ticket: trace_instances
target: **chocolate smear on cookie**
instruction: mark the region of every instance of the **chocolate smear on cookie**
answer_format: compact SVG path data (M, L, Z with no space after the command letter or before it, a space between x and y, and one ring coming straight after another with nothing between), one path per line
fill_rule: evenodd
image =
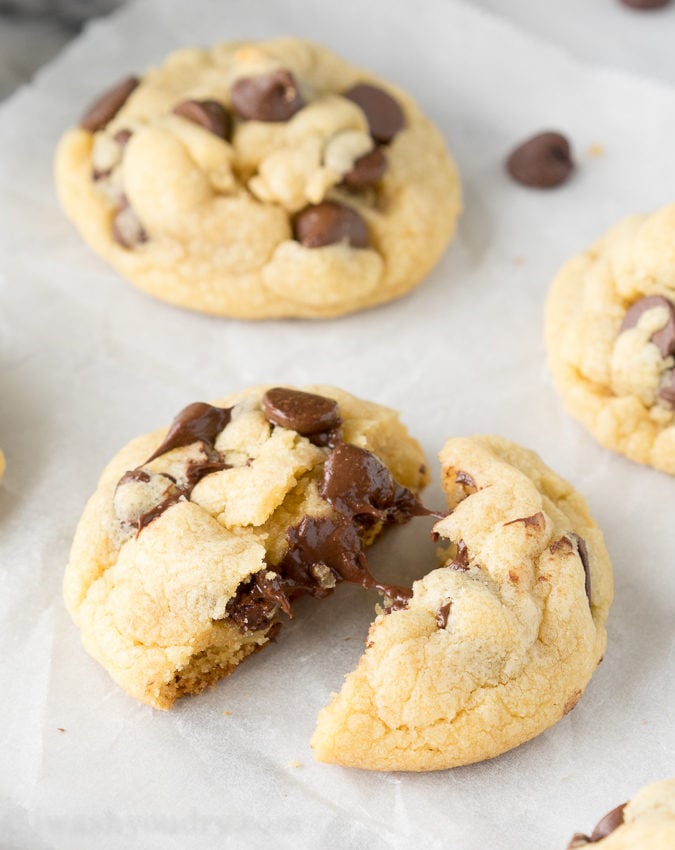
M93 133L104 128L116 115L129 97L139 84L139 79L133 75L125 78L113 87L102 94L88 107L80 121L80 126Z
M664 359L675 354L675 304L664 296L653 295L644 297L635 302L627 311L620 327L619 334L637 325L642 315L648 310L659 307L665 309L668 314L666 325L652 334L650 341L656 345Z
M201 126L213 134L223 139L227 139L231 130L231 119L223 105L216 100L187 100L180 103L173 109L173 113Z
M512 151L506 162L506 168L511 177L521 184L536 188L551 188L559 186L570 177L574 168L570 144L564 136L556 132L544 132L529 139Z
M439 606L435 615L436 622L439 629L444 629L446 628L452 604L452 600L449 600Z
M147 234L137 214L129 204L125 197L123 202L113 218L112 225L112 231L114 240L124 248L131 249L140 244L145 243L148 239ZM95 180L101 177L95 173L93 176Z
M292 72L285 69L278 69L267 74L240 78L232 86L231 97L232 108L239 118L246 120L256 120L266 122L283 122L288 120L305 105Z
M344 92L342 96L350 100L362 109L368 122L370 134L375 141L382 144L388 144L405 126L405 119L403 111L398 102L389 94L381 88L368 84L358 84Z
M344 243L356 248L367 248L370 244L370 235L365 221L355 209L333 201L324 201L318 204L307 206L294 217L293 224L294 238L305 248L318 248L339 243Z

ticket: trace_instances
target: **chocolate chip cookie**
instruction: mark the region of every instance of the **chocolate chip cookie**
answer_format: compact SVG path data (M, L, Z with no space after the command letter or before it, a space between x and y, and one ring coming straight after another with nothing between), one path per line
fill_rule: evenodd
M605 623L612 596L612 570L603 539L581 495L543 464L535 454L497 436L449 440L441 452L442 482L451 514L434 525L435 533L445 546L444 565L413 584L412 598L377 617L370 629L366 651L332 703L321 712L312 742L318 760L367 769L423 771L455 767L499 755L547 729L575 707L603 654L606 642Z
M545 331L549 363L557 387L569 412L583 423L601 444L639 462L675 475L675 204L648 216L632 216L613 228L590 249L566 263L552 284L546 307Z
M63 138L56 157L56 184L66 212L95 251L140 288L168 302L212 314L254 319L289 316L330 318L397 298L416 286L439 259L454 230L461 203L457 172L440 134L406 93L347 63L324 48L293 38L257 43L220 44L208 50L182 49L140 78L128 76L103 94Z
M579 833L575 834L567 846L567 850L598 844L599 850L670 850L675 846L675 778L652 784L642 789L628 802L615 808L602 818L589 836Z
M198 402L183 409L168 430L139 437L122 450L107 467L79 523L65 576L64 593L67 607L80 628L84 645L128 694L157 708L169 709L177 697L198 692L233 671L246 656L268 643L291 614L293 600L303 594L324 598L343 580L376 590L392 603L404 604L411 591L376 579L369 570L365 549L384 528L428 513L416 496L428 479L423 453L392 411L333 388L294 389L274 387L248 390L214 405Z

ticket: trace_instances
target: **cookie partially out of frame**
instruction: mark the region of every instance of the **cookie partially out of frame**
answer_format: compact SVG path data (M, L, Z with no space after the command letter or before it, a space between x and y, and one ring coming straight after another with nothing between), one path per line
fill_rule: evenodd
M552 284L546 307L546 337L548 361L558 389L569 412L583 423L601 444L633 460L675 475L675 204L646 216L632 216L614 227L591 248L565 264Z
M157 708L168 709L179 696L197 692L232 672L241 661L276 635L296 596L307 593L319 598L328 595L341 580L378 590L393 600L406 600L410 590L378 582L369 571L364 549L384 527L427 513L415 496L428 480L424 456L393 411L329 387L309 388L308 392L278 387L251 389L212 405L197 402L182 410L169 429L140 437L121 450L105 470L77 528L64 583L65 602L81 633L85 648L128 694Z
M642 789L629 801L612 810L600 820L590 835L576 833L567 846L567 850L597 845L598 850L657 850L672 850L675 846L675 779L669 779L649 785Z
M451 513L433 528L447 548L446 564L413 584L413 595L407 605L378 616L370 628L366 651L331 703L320 713L312 744L318 760L364 769L425 771L453 767L493 757L534 737L558 721L576 705L603 654L606 642L605 623L612 596L612 570L603 539L582 497L533 453L495 436L448 440L441 453L443 486Z
M258 43L234 43L178 51L140 78L127 77L107 92L84 114L80 126L65 133L56 157L56 182L64 208L90 246L117 270L146 292L170 303L211 314L244 318L337 316L397 298L416 286L436 263L454 231L460 207L460 181L442 136L406 93L315 45L293 37Z

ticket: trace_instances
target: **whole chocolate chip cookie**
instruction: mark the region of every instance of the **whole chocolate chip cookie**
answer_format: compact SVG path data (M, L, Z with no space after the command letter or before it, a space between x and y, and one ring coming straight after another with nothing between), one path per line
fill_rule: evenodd
M434 532L447 548L444 565L413 584L412 599L377 617L370 630L366 651L334 700L321 712L312 742L318 760L367 769L423 771L448 768L490 758L523 743L557 722L576 705L603 655L606 642L605 623L612 596L612 569L603 539L582 497L533 453L499 437L450 438L441 453L443 487L451 514L434 525Z
M254 319L285 316L332 317L398 298L418 284L439 258L454 231L461 204L458 175L441 135L405 93L346 63L326 49L290 37L258 44L220 44L208 50L182 49L142 77L128 76L102 94L85 112L78 127L65 134L56 157L56 181L64 208L88 243L118 271L152 295L175 304L208 313Z
M423 454L393 411L332 388L295 389L274 387L248 390L214 405L197 401L180 412L169 429L133 440L107 467L77 529L64 584L65 603L81 630L84 646L127 693L155 707L169 709L178 696L198 692L231 672L244 658L275 636L299 595L326 596L343 580L380 592L393 604L404 605L411 591L375 578L368 567L366 548L384 528L428 513L416 496L428 479Z
M616 226L587 251L565 264L554 281L547 300L545 330L549 365L568 411L584 424L601 444L637 461L675 475L675 204L648 216L632 216Z
M652 784L642 789L630 801L615 808L602 818L590 835L576 833L567 846L567 850L573 850L591 845L598 845L598 850L671 850L675 845L675 778Z

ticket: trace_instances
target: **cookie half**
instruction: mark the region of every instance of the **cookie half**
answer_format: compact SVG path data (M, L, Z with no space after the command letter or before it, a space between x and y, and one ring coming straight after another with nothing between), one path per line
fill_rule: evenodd
M601 850L671 850L675 845L675 779L669 779L649 785L642 789L629 801L615 808L602 818L590 835L576 833L567 846L567 850L595 845Z
M675 204L648 216L632 216L613 228L590 249L566 263L553 282L546 306L545 331L549 365L567 410L584 424L601 444L633 460L675 475Z
M367 769L424 771L449 768L490 758L523 743L554 724L575 706L602 657L606 642L605 623L612 596L612 570L603 539L582 496L531 452L497 436L449 440L441 453L443 486L451 513L433 528L447 549L445 564L414 584L414 593L406 607L378 616L370 628L366 651L331 703L320 713L312 744L318 760Z
M198 692L231 672L244 658L273 639L298 595L327 596L341 580L376 589L393 601L406 599L410 590L379 582L370 574L364 549L386 526L406 522L411 516L428 513L415 496L428 480L424 455L392 410L326 386L303 391L280 387L251 389L212 405L197 402L182 410L168 431L159 431L134 440L109 463L79 522L64 580L65 603L81 632L85 648L128 694L157 708L169 709L178 696Z
M169 56L161 67L149 70L142 78L128 77L109 90L84 114L79 128L67 132L58 149L55 168L58 191L65 210L89 245L118 271L146 292L170 303L211 314L256 319L275 317L332 317L397 298L416 286L435 264L453 234L461 203L458 174L441 135L405 92L344 61L325 48L292 37L265 42L219 44L209 50L183 49Z

